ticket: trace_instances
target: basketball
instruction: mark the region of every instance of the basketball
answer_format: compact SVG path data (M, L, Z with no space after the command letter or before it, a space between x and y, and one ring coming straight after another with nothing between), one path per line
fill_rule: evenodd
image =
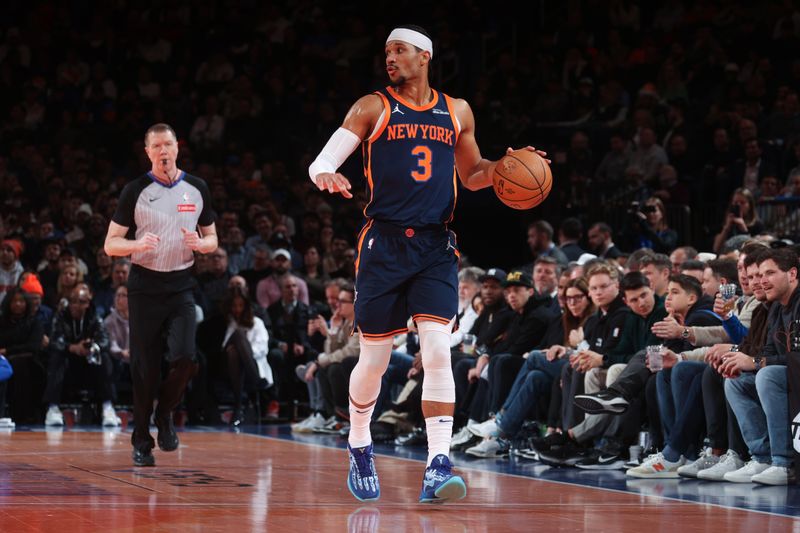
M493 176L493 184L496 195L503 203L512 208L520 210L530 209L538 205L546 199L552 188L552 173L547 161L536 153L529 150L521 149L504 156L496 165Z

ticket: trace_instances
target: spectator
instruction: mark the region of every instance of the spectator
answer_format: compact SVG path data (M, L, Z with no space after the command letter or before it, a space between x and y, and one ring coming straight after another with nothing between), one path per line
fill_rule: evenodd
M23 249L22 244L19 240L7 239L0 244L0 302L1 304L6 295L12 288L16 286L23 271L23 267L19 260Z
M667 256L663 254L647 255L640 263L639 269L641 273L645 275L649 283L650 287L659 298L665 296L671 273L672 264Z
M724 474L724 480L736 482L753 482L771 485L787 485L791 479L792 456L791 437L786 423L788 419L786 352L789 347L775 338L785 329L786 321L793 322L800 316L797 274L798 257L787 248L766 253L760 257L759 270L767 301L772 303L767 320L766 342L761 351L755 355L731 353L727 354L731 360L722 366L726 374L725 394L735 413L752 457L751 461L738 470Z
M36 363L34 359L41 350L44 328L30 312L30 304L21 288L14 287L10 290L0 306L0 355L3 359L0 365L5 367L6 371L13 368L18 377L10 383L12 390L12 405L17 419L25 419L30 407L28 403L31 399L30 389L34 384L24 379L31 376L31 372ZM7 384L0 378L0 417L4 417Z
M683 263L688 260L692 260L696 258L698 254L697 250L690 246L685 246L675 249L670 255L670 261L672 265L672 273L676 274L680 273Z
M112 372L111 378L114 389L114 397L118 399L118 392L121 384L128 390L132 390L132 382L130 372L130 336L129 323L128 292L126 284L121 284L115 289L114 304L109 313L105 318L103 322L109 338L109 355L111 356Z
M272 255L272 273L267 276L258 282L256 289L257 300L260 306L268 308L281 299L283 291L280 285L280 280L289 273L290 269L291 253L287 250L282 248L275 250ZM299 300L307 307L309 304L309 297L308 288L306 282L299 278L295 278L295 282L297 286Z
M617 259L622 253L612 241L612 230L606 223L595 223L589 230L588 235L588 241L590 249L598 258L605 259Z
M303 267L301 275L308 288L309 294L309 298L312 303L321 303L325 301L325 287L330 278L324 270L322 266L321 256L319 252L319 248L314 244L309 244L306 248L303 257Z
M649 248L655 252L664 254L669 253L676 247L678 239L677 232L669 227L666 215L666 209L663 202L659 198L651 197L641 207L637 204L633 205L628 211L628 226L627 231L630 244L629 249Z
M269 340L269 335L262 320L253 315L253 307L246 292L236 287L228 289L223 301L222 307L227 326L221 347L225 355L228 377L234 393L234 410L229 424L239 427L244 417L242 409L242 389L245 382L255 394L272 386L275 381L267 359Z
M338 419L340 427L342 421L347 420L349 377L358 359L360 350L358 337L349 333L353 330L355 312L353 302L355 292L352 286L346 286L340 290L338 297L339 305L331 318L330 326L321 318L316 319L325 337L324 349L312 362L298 367L298 371L303 371L303 379L310 384L317 378L325 410L334 420L326 420L322 413L316 412L299 424L292 426L294 432L304 432L333 423Z
M80 381L90 377L97 401L102 403L102 426L119 426L121 422L112 405L111 363L108 353L109 343L107 333L101 320L96 314L91 305L91 293L83 284L73 287L68 300L68 306L57 314L54 320L53 335L49 348L49 356L45 400L48 406L45 422L46 426L64 426L64 420L59 405L64 384L72 379Z
M312 361L316 358L317 352L310 344L308 336L308 324L311 317L308 305L299 299L299 286L298 279L291 274L285 273L279 280L281 291L281 298L267 308L272 324L272 331L279 353L277 363L280 368L275 368L276 380L280 387L280 395L283 400L291 400L299 398L299 392L296 385L295 368L299 365ZM284 259L288 264L288 256Z
M569 262L577 261L584 252L579 243L583 235L583 228L581 222L576 218L568 218L563 220L559 228L559 247L561 251L566 257Z
M719 253L728 239L738 235L747 235L756 236L762 233L764 229L763 224L759 218L755 206L755 200L751 191L746 188L742 188L735 190L732 196L730 206L725 216L725 220L722 228L718 234L714 237L713 251Z

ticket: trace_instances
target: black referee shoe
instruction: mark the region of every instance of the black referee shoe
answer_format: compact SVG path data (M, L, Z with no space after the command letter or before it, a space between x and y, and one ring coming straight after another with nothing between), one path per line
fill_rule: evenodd
M155 419L155 423L158 429L157 442L160 449L167 452L173 451L177 449L179 445L179 440L174 426L172 414L170 413L166 415L162 415L156 414Z
M134 448L132 454L132 458L134 466L145 467L155 466L155 460L151 450L147 450L145 451Z

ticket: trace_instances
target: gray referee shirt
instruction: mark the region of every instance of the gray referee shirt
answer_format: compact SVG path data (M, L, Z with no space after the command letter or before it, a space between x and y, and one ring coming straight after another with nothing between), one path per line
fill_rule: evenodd
M127 239L137 239L149 231L160 238L158 246L153 250L142 252L134 252L131 256L132 263L152 273L175 273L187 271L194 263L193 251L184 245L181 228L191 231L197 231L197 226L208 226L215 222L215 214L211 208L210 193L206 183L201 179L183 172L173 184L167 185L158 180L149 172L124 186L117 209L112 219L115 223L128 228Z

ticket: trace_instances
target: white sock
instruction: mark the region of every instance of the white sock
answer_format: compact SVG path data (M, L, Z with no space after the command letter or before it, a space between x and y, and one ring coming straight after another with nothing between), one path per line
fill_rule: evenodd
M452 436L453 416L434 416L425 419L427 432L428 452L427 465L430 465L432 461L436 456L441 454L449 456L450 447Z
M349 393L350 432L348 438L348 442L351 448L359 448L369 445L372 441L370 431L370 424L381 385L381 378L388 365L391 354L392 344L392 337L375 341L367 340L362 336L360 340L360 349L359 360L350 376ZM354 405L354 401L359 405L367 406L362 408Z
M371 418L374 411L375 400L367 407L362 409L354 406L351 399L349 403L350 425L350 429L348 437L348 442L351 448L359 448L367 446L372 442L371 437L370 428Z
M105 411L105 409L113 408L112 402L110 401L105 401L104 403L103 401L102 407Z

